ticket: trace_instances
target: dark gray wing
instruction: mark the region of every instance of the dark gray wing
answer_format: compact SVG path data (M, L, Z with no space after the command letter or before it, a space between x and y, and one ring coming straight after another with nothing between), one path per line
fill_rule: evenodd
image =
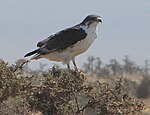
M69 28L61 31L56 34L55 34L51 36L50 36L49 40L48 38L44 40L46 41L42 42L45 45L39 45L37 46L41 46L43 47L39 48L38 53L42 55L44 55L50 52L55 51L59 51L67 48L68 47L72 46L73 45L79 41L80 41L85 38L86 38L87 34L82 28L78 28L74 27L73 28Z

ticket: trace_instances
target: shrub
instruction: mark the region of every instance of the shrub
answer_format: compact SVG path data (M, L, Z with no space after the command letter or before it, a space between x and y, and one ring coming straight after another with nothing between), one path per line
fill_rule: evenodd
M31 75L27 75L24 70L23 67L24 64L20 64L20 67L16 65L9 67L5 62L1 60L0 63L0 84L1 82L0 91L0 113L5 115L6 114L30 114L34 112L39 111L44 115L71 115L69 114L78 115L92 115L90 114L97 115L111 115L115 114L119 115L124 114L139 114L144 108L144 104L143 102L133 98L133 97L126 93L122 92L122 79L117 79L115 82L113 87L107 83L103 83L99 81L92 84L86 82L86 77L80 72L73 71L69 74L68 71L53 67L50 71L46 72L42 71L41 80L39 85L34 85L32 78L37 76Z
M137 89L137 97L140 98L148 98L150 95L150 79L147 75L147 77L144 77L141 83Z

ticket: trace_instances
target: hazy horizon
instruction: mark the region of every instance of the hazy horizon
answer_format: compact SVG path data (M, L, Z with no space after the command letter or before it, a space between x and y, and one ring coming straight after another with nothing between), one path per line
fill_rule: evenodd
M143 65L145 60L149 60L150 58L150 21L150 13L149 15L150 7L150 1L146 0L141 1L139 0L131 0L122 1L116 0L112 1L102 0L89 1L81 0L83 1L78 0L74 1L66 0L61 1L55 0L50 1L48 0L41 1L39 0L28 0L24 1L16 0L11 1L5 0L6 1L1 0L0 9L0 41L1 39L0 46L1 49L0 54L0 58L1 58L10 63L14 63L18 59L22 58L28 52L32 50L36 49L36 44L41 40L56 32L68 27L75 25L81 22L87 15L92 14L96 14L101 16L103 20L103 24L98 27L98 37L87 52L77 57L76 60L77 64L81 67L81 65L85 62L87 57L90 56L100 57L104 63L108 63L109 59L115 58L121 62L125 55L128 55L131 60L135 61L138 65ZM30 66L34 68L40 63L50 63L50 68L56 62L50 62L44 59L37 61L31 61Z

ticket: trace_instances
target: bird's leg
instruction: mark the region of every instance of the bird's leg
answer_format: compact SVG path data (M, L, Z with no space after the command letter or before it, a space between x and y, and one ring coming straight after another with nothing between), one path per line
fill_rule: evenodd
M76 66L75 60L72 60L75 70L76 71L78 71L77 64Z
M71 65L67 64L68 71L71 72L70 66Z
M72 61L76 72L80 74L80 76L85 77L85 74L81 71L79 71L75 62L75 59L72 60Z

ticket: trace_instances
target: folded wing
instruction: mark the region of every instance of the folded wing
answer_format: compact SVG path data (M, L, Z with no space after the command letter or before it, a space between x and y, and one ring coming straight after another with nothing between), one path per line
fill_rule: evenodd
M38 54L44 55L54 51L58 51L68 48L66 47L70 47L72 46L79 41L84 40L82 39L86 38L87 34L82 28L68 28L70 29L63 30L53 35L42 41L37 44L38 47L40 47L38 51Z

